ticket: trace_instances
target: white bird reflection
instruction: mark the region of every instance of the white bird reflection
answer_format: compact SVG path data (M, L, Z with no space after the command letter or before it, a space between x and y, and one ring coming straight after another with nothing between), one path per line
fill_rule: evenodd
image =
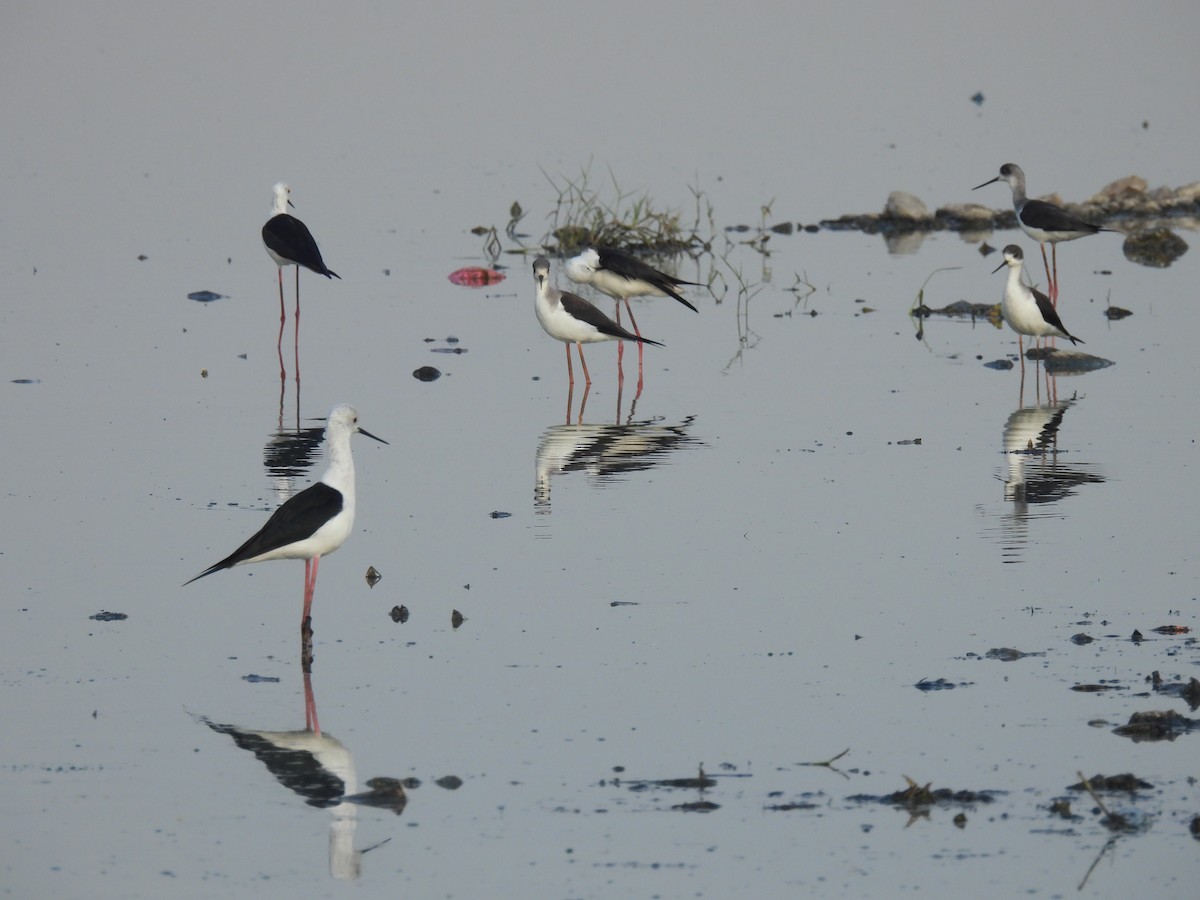
M390 808L399 816L407 801L401 782L394 779L371 779L368 783L373 790L358 794L353 754L339 740L318 728L289 731L271 731L214 722L206 717L196 716L197 720L217 733L229 735L238 747L251 752L263 763L279 783L301 797L310 806L329 810L331 817L329 831L329 872L337 880L354 880L360 877L363 855L391 839L357 851L354 846L358 805ZM305 674L306 714L315 719L315 705L312 700L310 678Z
M543 432L537 448L534 502L536 514L551 513L551 483L554 476L575 472L587 472L593 484L597 486L620 480L632 473L646 470L666 462L672 453L700 443L688 430L694 422L694 417L688 417L677 425L667 425L660 422L646 422L621 425L605 425L571 424L551 426Z
M1034 511L1033 507L1045 506L1072 496L1080 485L1104 483L1105 478L1086 463L1067 464L1060 456L1058 438L1066 414L1078 401L1076 396L1066 400L1019 406L1006 420L1003 432L1003 447L1008 467L1007 476L1004 480L1004 499L1009 504L1003 515L1002 541L1007 562L1021 562L1021 553L1029 543L1029 521L1049 515L1049 510Z

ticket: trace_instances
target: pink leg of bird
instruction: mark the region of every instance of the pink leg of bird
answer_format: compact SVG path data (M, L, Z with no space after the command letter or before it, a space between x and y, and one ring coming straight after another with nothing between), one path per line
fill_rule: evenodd
M1041 242L1040 246L1043 257L1044 265L1048 281L1048 287L1047 292L1053 304L1056 303L1056 286L1052 275L1050 262L1045 252L1045 244Z
M569 387L573 388L574 383L573 370L570 349L570 343L568 342L564 344L566 352L566 356L568 368L569 382Z
M639 340L638 345L638 393L640 396L643 386L644 344ZM627 298L624 300L634 332L639 337L641 337L640 331L637 325Z
M590 387L591 383L590 374L587 367L583 351L581 342L576 343L580 360L584 371L585 379L585 386ZM569 344L568 346L568 358L569 356Z

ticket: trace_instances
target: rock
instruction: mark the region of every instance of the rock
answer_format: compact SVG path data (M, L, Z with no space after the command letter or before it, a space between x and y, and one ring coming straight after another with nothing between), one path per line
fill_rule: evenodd
M927 220L931 217L927 208L921 200L913 195L902 191L893 191L888 197L884 210L884 215L889 218L920 220Z
M1148 186L1146 180L1140 176L1132 175L1112 182L1086 201L1084 205L1106 205L1116 200L1128 198L1132 195L1145 195Z

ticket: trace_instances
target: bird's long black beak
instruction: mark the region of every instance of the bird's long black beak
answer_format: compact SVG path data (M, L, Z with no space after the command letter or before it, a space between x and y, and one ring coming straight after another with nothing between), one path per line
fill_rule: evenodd
M1001 180L1000 176L998 176L975 187L971 190L975 190Z
M359 427L357 430L360 434L385 444L389 444L389 442Z
M1007 265L1007 261L1002 261L1000 265L995 268L992 272L993 275L998 272Z
M294 204L289 198L287 202L287 205L292 208L295 208Z

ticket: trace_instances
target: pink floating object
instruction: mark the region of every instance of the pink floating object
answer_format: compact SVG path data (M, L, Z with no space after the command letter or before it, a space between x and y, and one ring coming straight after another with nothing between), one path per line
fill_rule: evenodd
M499 271L478 267L465 267L452 272L448 277L451 282L457 285L472 287L483 287L501 282L506 276Z

